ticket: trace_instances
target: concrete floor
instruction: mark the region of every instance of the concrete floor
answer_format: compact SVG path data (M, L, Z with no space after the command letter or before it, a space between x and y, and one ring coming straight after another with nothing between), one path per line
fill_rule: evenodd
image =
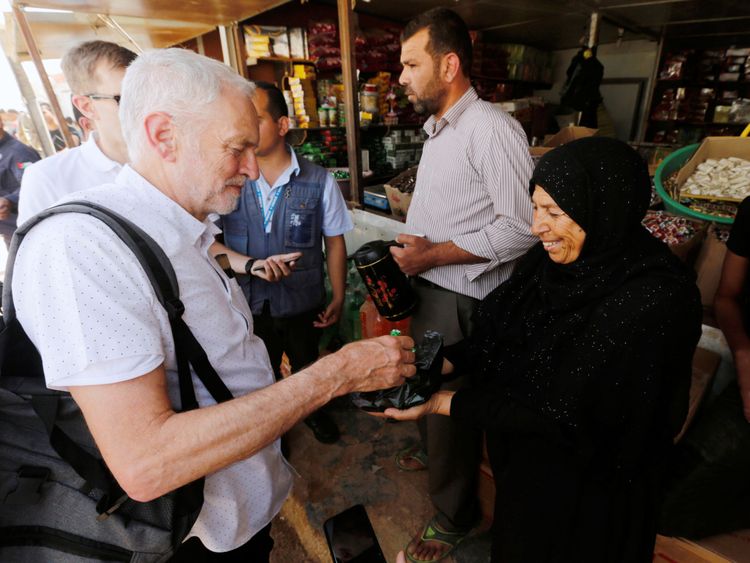
M402 472L394 463L395 453L419 440L415 423L390 423L370 416L356 409L345 399L338 399L329 411L341 429L342 437L336 445L319 444L305 424L299 424L289 432L290 460L297 472L294 491L274 521L272 532L276 544L271 557L271 563L330 563L331 559L322 530L326 519L359 502L365 506L388 563L393 563L397 554L434 514L427 494L427 472ZM654 563L744 563L750 561L750 530L716 537L704 546L682 539L658 537L654 557ZM445 563L489 563L490 539L486 523L460 544L453 556L446 558Z
M389 423L366 414L352 407L346 399L340 399L329 409L343 435L337 444L325 445L317 442L308 428L301 423L289 432L290 461L298 473L293 493L274 522L273 535L276 542L271 561L277 563L313 562L328 563L331 559L322 530L326 519L355 504L364 504L388 563L395 561L396 555L433 515L427 494L427 472L402 472L394 463L395 453L419 440L415 423ZM487 531L474 533L461 544L453 556L445 559L445 563L481 563L489 561L489 539Z

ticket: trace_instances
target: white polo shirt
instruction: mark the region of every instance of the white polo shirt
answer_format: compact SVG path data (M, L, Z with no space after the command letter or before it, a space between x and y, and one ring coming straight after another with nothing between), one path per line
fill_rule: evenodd
M50 217L30 231L17 254L12 288L18 317L31 340L41 352L48 387L62 389L75 385L105 384L137 378L164 363L167 373L169 395L174 407L180 404L174 344L167 315L156 299L152 286L133 254L108 227L93 217L74 213ZM93 188L64 199L86 199L104 205L134 222L158 243L169 258L176 273L185 310L184 319L205 350L209 360L235 397L272 385L274 378L265 346L252 331L252 315L235 279L229 279L207 252L219 229L209 221L200 222L126 165L114 183ZM290 490L292 479L277 440L250 458L206 476L203 508L189 536L198 536L208 549L218 552L230 551L246 542L274 518ZM193 380L199 405L205 407L216 403L194 374Z
M94 132L85 143L77 147L61 152L39 161L26 169L22 180L19 199L17 225L20 225L30 217L58 202L63 197L71 193L108 183L113 183L122 168L121 164L108 158L97 145Z

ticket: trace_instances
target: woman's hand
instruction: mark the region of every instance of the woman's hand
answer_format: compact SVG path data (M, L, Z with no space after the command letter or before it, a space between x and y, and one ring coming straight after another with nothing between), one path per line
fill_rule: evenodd
M453 373L455 368L453 364L448 360L444 358L443 360L443 364L441 370L441 375L448 375Z
M401 410L393 408L386 409L382 414L386 417L401 421L410 420L416 420L428 414L438 414L446 416L450 416L450 406L454 391L440 391L432 396L427 402L408 409Z

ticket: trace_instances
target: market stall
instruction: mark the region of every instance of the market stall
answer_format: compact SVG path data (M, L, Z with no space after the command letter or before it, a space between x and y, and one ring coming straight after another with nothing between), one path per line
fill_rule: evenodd
M471 80L480 95L514 117L524 127L534 160L564 143L586 136L615 134L636 145L653 174L654 192L644 226L696 269L707 324L712 323L711 306L716 289L728 231L740 200L750 195L750 139L738 137L750 119L750 42L740 23L750 19L750 7L727 1L708 5L697 0L558 3L551 0L537 0L520 7L496 3L460 2L454 7L472 28L475 54ZM178 44L224 61L249 78L276 83L283 91L293 123L292 140L301 156L332 170L352 208L356 230L346 236L349 253L371 239L391 239L404 229L424 142L423 119L414 112L399 82L399 34L406 21L430 5L387 0L366 3L254 1L178 6L169 1L70 4L61 0L38 0L31 5L74 10L72 14L17 16L17 26L28 31L23 43L19 32L6 49L20 59L36 51L36 58L57 56L73 43L92 37L111 39L141 49ZM597 126L583 127L585 110L561 102L570 93L577 66L569 65L572 55L583 60L596 59L599 50L604 80L613 93L603 101L610 108L629 107L622 121L635 125L622 133L597 114ZM342 323L329 331L324 342L353 340L392 328L388 323L363 319L376 312L352 263ZM694 370L705 384L691 405L694 413L720 362L716 357L695 360ZM636 48L648 53L646 69L625 65L617 52L622 42L639 42ZM491 475L485 463L479 485L486 517L492 508L486 501L493 496ZM618 88L635 84L636 100L628 107ZM684 46L687 41L696 45L693 51ZM717 29L727 34L716 40Z

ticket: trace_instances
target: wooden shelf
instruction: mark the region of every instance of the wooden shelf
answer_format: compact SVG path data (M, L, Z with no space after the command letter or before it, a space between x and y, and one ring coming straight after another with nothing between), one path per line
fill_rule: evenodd
M393 125L374 124L364 127L360 126L360 131L366 131L374 129L378 130L385 129L399 130L406 129L420 129L424 126L421 124L399 124ZM290 128L290 131L314 131L337 130L345 130L345 126L328 126L326 127L314 127L302 128L298 127L294 128Z
M302 64L315 65L314 61L307 59L300 58L296 58L278 57L272 56L270 57L260 57L254 60L258 62L274 62L290 64ZM254 65L247 65L250 66L256 66Z
M526 85L536 89L551 89L553 84L537 81L530 81L514 79L494 77L489 76L477 75L472 74L470 78L477 80L491 81L506 84Z
M735 87L739 86L750 85L750 80L738 81L721 81L717 80L711 81L699 81L680 79L681 80L662 79L658 79L658 85L670 85L674 87L702 87L700 88L726 86Z
M742 127L746 127L748 123L732 122L703 122L680 120L664 120L648 119L653 123L672 123L677 125L700 126L719 126Z

